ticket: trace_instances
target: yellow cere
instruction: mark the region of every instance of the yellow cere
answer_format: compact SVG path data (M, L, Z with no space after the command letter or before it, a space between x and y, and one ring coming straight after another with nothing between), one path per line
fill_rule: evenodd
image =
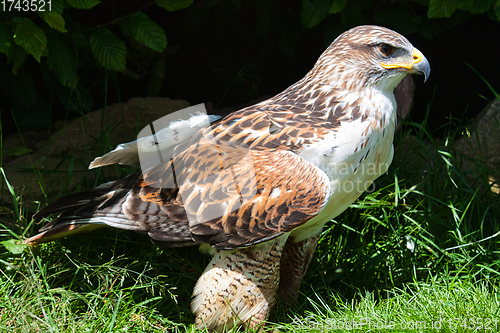
M382 62L381 61L381 66L387 69L400 68L411 69L414 64L418 63L422 60L423 56L423 55L418 49L414 48L413 51L413 60L411 63L393 64L386 64Z

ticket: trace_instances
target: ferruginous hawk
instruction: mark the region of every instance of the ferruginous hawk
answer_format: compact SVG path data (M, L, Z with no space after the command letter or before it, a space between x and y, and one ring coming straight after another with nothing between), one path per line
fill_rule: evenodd
M192 304L197 327L219 331L241 324L253 327L267 319L279 293L287 303L294 301L324 224L339 215L368 188L373 181L386 171L393 158L393 140L396 121L396 104L392 89L409 73L423 74L426 80L430 73L430 66L426 58L403 36L386 28L374 26L358 26L340 35L324 52L309 73L296 83L272 98L235 112L206 128L184 142L171 141L172 158L163 163L130 175L121 180L101 185L95 189L61 198L37 213L35 219L57 212L61 214L26 243L34 245L74 233L109 226L148 233L154 243L160 246L174 247L198 245L214 257L195 285ZM91 168L114 163L137 164L137 144L128 143L93 161ZM182 121L175 126L182 127Z

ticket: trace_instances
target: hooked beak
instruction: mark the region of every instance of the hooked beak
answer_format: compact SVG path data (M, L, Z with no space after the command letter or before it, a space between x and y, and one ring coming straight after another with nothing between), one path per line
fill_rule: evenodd
M413 53L412 61L408 63L403 63L389 64L381 63L382 67L387 69L400 68L406 69L412 73L417 74L424 74L424 81L425 83L430 75L431 70L430 65L428 61L425 57L418 49L414 48Z

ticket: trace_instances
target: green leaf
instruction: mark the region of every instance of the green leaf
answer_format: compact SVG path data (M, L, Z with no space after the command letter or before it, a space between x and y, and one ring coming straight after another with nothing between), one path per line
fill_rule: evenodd
M12 43L10 48L9 51L8 57L8 61L12 63L12 71L14 75L17 75L17 70L21 67L28 56L28 53L21 47L13 43Z
M19 254L23 252L26 247L26 245L21 242L11 239L9 240L0 242L10 253L15 254Z
M457 9L464 10L469 10L472 5L473 5L474 1L475 0L461 0L455 4L457 4Z
M157 5L169 11L174 11L186 8L193 4L193 0L156 0Z
M0 23L0 52L9 55L9 49L11 45L12 37L6 25L2 23Z
M500 0L497 0L493 7L494 12L498 20L500 20Z
M17 25L14 35L14 40L16 44L22 47L29 53L33 55L38 62L40 62L40 59L45 50L47 46L47 41L46 36L43 30L30 20L22 18L14 18L13 20Z
M341 12L344 8L347 2L347 0L333 0L333 1L330 8L329 13L333 14Z
M164 31L157 23L153 21L145 14L141 12L137 12L129 19L120 22L120 26L124 32L132 37L139 42L152 49L158 52L162 52L167 44L167 39Z
M430 0L429 5L427 17L428 15L428 18L441 18L445 17L447 18L451 16L453 12L457 9L457 5L456 1L450 0Z
M55 12L38 12L39 15L50 27L55 29L61 32L68 32L65 28L65 22L61 15Z
M50 12L53 12L58 14L62 16L64 10L64 6L65 4L64 0L51 0ZM46 9L45 11L47 12L48 10Z
M54 34L48 34L48 43L50 50L52 50L47 62L50 70L57 76L61 84L72 89L76 88L79 82L79 78L76 71L77 67L77 60L75 55L70 48L61 38Z
M79 50L83 49L87 49L89 48L89 44L88 37L84 34L80 32L72 31L72 43L75 48Z
M73 7L79 9L90 9L97 5L101 3L101 1L99 0L67 0L68 3Z
M114 35L111 31L106 28L98 28L90 35L90 44L91 50L94 56L103 67L117 71L124 71L126 66L126 59L127 49L124 41Z
M301 21L302 25L308 28L312 27L316 25L325 19L325 18L329 13L331 5L331 0L302 0L302 6L300 15L301 17Z
M484 13L487 11L492 7L495 1L496 0L475 0L473 5L469 9L471 13L478 14Z

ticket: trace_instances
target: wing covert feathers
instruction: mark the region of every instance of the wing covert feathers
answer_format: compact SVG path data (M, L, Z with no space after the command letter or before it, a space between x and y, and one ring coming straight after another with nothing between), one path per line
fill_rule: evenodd
M252 148L253 143L247 140L249 144L239 141L209 140L206 133L199 136L196 142L181 147L170 162L158 165L142 173L137 173L117 182L103 185L95 189L61 198L37 213L34 218L40 218L53 213L62 212L57 218L40 231L44 231L65 224L98 223L123 229L146 232L159 246L182 246L206 243L221 249L231 249L254 245L282 235L305 223L320 212L328 200L330 183L325 173L291 151L259 146ZM275 134L268 132L274 147L285 146L292 129L286 128ZM277 126L263 113L258 113L267 126ZM229 119L234 127L239 127L240 123ZM222 129L220 137L224 136L228 129ZM34 244L45 241L39 237Z

